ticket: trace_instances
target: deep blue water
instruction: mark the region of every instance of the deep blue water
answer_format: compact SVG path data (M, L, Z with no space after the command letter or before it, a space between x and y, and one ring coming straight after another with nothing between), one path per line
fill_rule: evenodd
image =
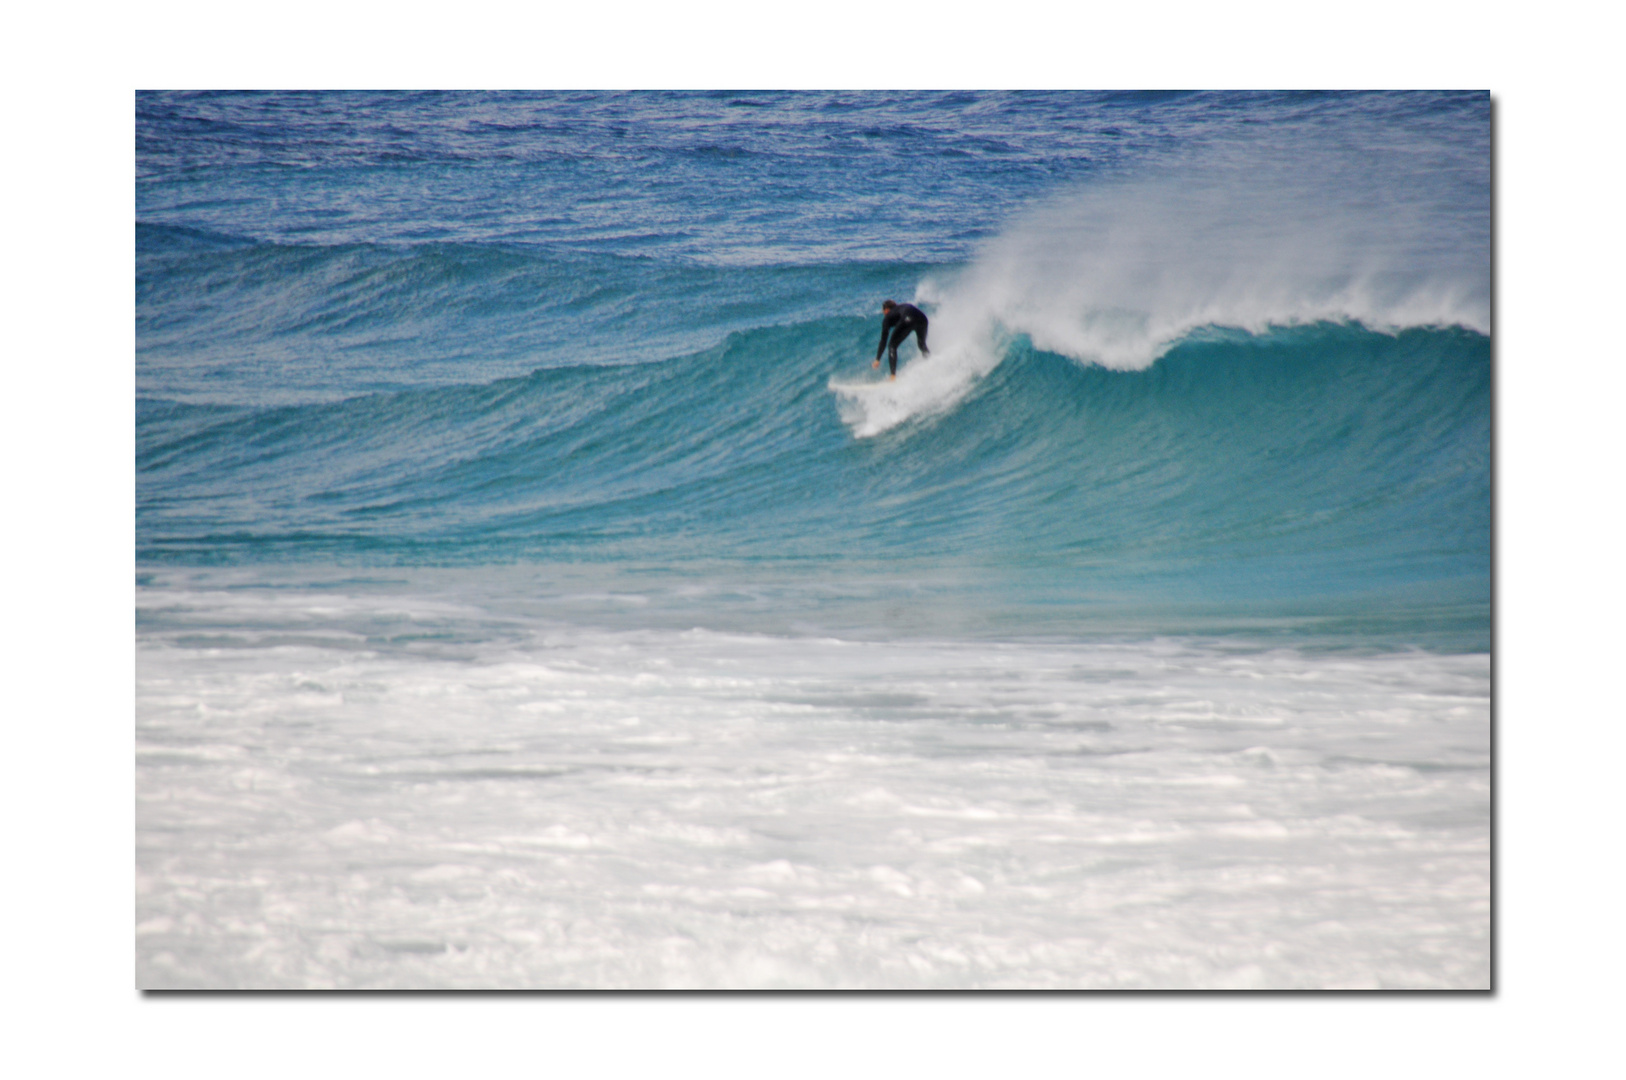
M594 567L704 579L860 582L865 603L924 579L947 581L957 609L998 609L1002 632L1087 633L1093 621L1160 631L1278 614L1324 630L1330 620L1386 644L1486 648L1490 592L1489 97L1483 94L189 94L137 95L137 558L142 567ZM915 300L932 315L932 358L905 347L899 383L868 388L883 296Z

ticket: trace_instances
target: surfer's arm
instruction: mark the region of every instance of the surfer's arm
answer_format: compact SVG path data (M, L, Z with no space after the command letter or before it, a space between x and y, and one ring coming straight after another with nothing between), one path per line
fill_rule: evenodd
M892 312L883 317L879 342L875 358L878 362L886 348L889 333L894 325L900 320L895 308Z

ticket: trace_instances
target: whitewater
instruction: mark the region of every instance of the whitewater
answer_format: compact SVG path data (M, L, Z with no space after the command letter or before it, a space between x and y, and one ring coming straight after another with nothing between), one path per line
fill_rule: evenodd
M136 97L136 956L141 987L928 988L1483 988L1490 985L1491 385L1489 102L1484 94L141 94ZM882 298L915 301L932 317L930 359L905 346L895 383L871 370Z

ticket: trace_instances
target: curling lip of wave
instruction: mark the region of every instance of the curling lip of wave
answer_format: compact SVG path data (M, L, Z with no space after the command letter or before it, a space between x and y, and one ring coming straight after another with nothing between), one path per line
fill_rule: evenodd
M860 439L949 410L1009 354L1012 338L1025 337L1038 349L1125 372L1148 368L1175 346L1219 329L1256 333L1335 321L1387 333L1414 327L1458 327L1489 335L1489 209L1487 200L1446 191L1428 170L1376 182L1336 154L1323 153L1304 163L1282 163L1267 156L1208 159L1150 177L1130 177L1047 200L1013 221L960 273L921 280L914 299L932 313L933 356L908 366L893 386L877 391L831 381L842 417Z
M1050 199L1014 219L962 272L922 279L914 297L932 313L934 340L955 343L930 361L940 370L911 374L912 386L887 398L847 401L855 433L874 434L913 416L942 412L999 363L1013 336L1025 335L1036 348L1122 371L1147 368L1180 342L1214 328L1263 331L1333 321L1390 333L1404 328L1457 326L1490 334L1488 181L1465 189L1399 155L1379 177L1364 163L1325 147L1291 162L1255 150L1196 161L1149 177L1128 177Z

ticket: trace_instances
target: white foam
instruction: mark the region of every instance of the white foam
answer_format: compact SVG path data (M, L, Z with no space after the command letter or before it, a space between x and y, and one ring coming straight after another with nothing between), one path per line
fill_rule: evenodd
M1488 662L1484 656L1328 656L1171 640L1077 645L937 641L858 642L752 634L566 626L366 592L214 590L198 584L141 590L142 609L168 611L139 634L137 704L138 976L142 986L1484 986L1489 978ZM439 637L353 646L343 634L291 649L276 629L310 630L319 605L353 633L370 609L387 627L404 606L436 613ZM225 647L197 641L211 621L258 626L267 639Z
M858 382L832 379L827 386L836 393L838 414L858 438L872 437L911 419L924 419L946 412L956 404L977 380L996 367L1000 357L988 336L961 335L948 345L934 348L930 356L911 359L901 365L896 379Z

